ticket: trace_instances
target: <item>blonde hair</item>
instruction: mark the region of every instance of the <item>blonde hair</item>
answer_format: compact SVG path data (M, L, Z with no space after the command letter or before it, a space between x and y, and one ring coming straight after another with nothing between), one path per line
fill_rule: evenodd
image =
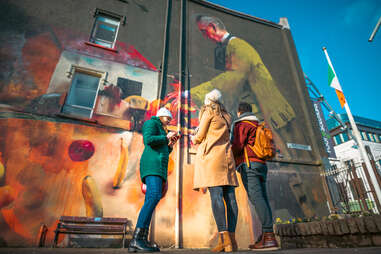
M230 115L227 111L222 103L217 101L218 102L211 101L210 104L206 105L203 105L200 110L199 119L200 121L202 116L205 111L209 111L215 115L217 115L221 117L224 117L223 114L227 114Z

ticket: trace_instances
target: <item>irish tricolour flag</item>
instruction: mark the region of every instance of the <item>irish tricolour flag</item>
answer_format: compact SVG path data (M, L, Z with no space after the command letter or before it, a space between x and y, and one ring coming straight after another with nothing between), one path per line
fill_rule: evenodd
M331 62L325 47L323 47L329 66L328 67L328 82L331 87L335 89L337 95L341 105L343 108L346 102L345 97L344 95L340 84Z

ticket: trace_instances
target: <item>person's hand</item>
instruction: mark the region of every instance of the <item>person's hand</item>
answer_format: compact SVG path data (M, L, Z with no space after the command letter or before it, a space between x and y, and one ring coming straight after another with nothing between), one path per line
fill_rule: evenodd
M197 144L196 137L195 135L191 135L190 138L191 136L191 140L192 144L196 145Z
M170 131L169 133L168 131L167 138L170 142L171 140L175 135L176 137L176 132Z
M180 136L175 136L171 138L169 144L169 145L173 145L172 146L178 141L179 137Z
M190 135L196 135L199 129L199 127L198 127L194 129L189 129L188 131Z

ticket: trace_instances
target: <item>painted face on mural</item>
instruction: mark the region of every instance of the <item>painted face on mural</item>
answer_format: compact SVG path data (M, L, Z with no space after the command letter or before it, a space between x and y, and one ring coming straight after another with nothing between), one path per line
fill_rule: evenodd
M218 42L220 42L222 37L219 32L216 26L213 24L212 23L206 24L199 22L197 24L200 31L204 37L213 41L217 43Z

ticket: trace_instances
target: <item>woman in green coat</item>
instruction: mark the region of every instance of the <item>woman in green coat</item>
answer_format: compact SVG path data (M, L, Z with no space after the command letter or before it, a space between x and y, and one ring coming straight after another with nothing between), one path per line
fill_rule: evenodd
M151 245L147 240L149 228L153 211L162 197L162 186L167 182L167 177L169 154L172 150L173 145L175 144L178 138L175 132L167 132L167 126L171 120L172 116L169 110L165 108L160 108L155 116L145 122L142 129L144 145L145 147L140 160L140 174L142 182L146 184L146 192L144 204L140 211L133 237L129 246L129 252L153 252L160 251L156 245Z

